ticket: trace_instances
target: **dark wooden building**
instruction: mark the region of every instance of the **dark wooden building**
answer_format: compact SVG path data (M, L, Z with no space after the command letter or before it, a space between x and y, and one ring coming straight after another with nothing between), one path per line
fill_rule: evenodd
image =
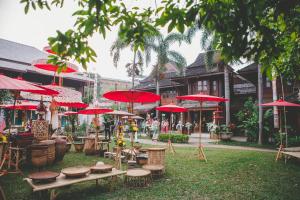
M292 81L286 81L283 77L283 80L279 77L276 78L276 83L277 99L282 98L285 96L285 100L296 103L300 103L300 95L299 90L300 88L299 81L296 80ZM258 84L258 65L255 63L253 63L237 71L239 75L248 80L257 88ZM287 124L292 128L291 132L300 132L300 108L287 108ZM263 76L263 103L272 102L273 100L273 90L272 81L264 73ZM253 99L257 99L257 91L249 95L253 97ZM237 99L242 99L244 95L240 94L237 94ZM284 95L282 94L284 90ZM265 109L270 109L266 107Z

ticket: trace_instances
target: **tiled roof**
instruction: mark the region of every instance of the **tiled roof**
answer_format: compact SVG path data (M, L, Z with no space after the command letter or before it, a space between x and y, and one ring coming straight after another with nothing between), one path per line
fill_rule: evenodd
M0 71L1 69L26 73L27 72L45 74L43 75L53 76L53 72L49 72L44 70L42 70L30 65L35 60L44 58L44 59L48 57L48 54L34 47L14 42L3 39L0 38ZM64 78L69 79L77 80L86 82L87 81L94 81L87 77L83 76L83 74L78 72L79 73L61 74L57 75Z
M219 52L215 52L213 55L213 58L211 64L215 66L207 66L208 65L207 56L206 57L207 53L205 51L204 53L200 53L197 57L195 61L186 68L185 73L186 76L190 76L200 74L210 73L214 72L218 72L219 69L214 65L221 62L221 57Z
M253 63L249 65L239 70L238 69L238 73L244 73L252 71L257 71L258 67L257 69L257 64L255 63Z
M165 88L172 87L180 85L181 84L171 81L171 78L176 77L179 73L178 69L172 64L168 63L165 67L166 67L166 71L163 73L164 77L160 80L159 81L160 88ZM154 75L153 74L155 73L151 73L149 76L139 82L141 83L135 87L136 89L145 90L152 90L156 88Z

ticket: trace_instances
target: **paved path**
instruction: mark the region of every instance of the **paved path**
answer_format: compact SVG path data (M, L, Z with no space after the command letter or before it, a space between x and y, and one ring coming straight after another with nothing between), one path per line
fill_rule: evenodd
M238 150L258 151L261 152L271 152L273 153L277 151L275 150L267 149L251 147L237 146L224 145L218 144L204 143L204 147L213 148L229 149ZM157 145L162 146L166 145L166 143L157 141L158 142L153 142L152 140L148 139L139 139L139 143L153 145ZM198 143L179 144L174 144L173 142L173 146L178 147L197 147L198 145Z

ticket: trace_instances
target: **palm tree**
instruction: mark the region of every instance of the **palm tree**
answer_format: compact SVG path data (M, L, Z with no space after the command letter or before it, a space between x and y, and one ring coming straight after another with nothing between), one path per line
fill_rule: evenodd
M190 44L192 39L199 30L201 32L200 45L202 49L206 51L205 58L206 68L208 69L212 67L213 65L214 56L216 52L215 46L216 46L218 39L216 35L212 32L208 31L204 26L200 27L200 22L196 21L194 26L187 30L186 35L187 39L188 37L188 41ZM228 66L224 64L224 87L225 97L226 99L230 99L230 90L229 77L229 73ZM225 116L226 121L226 125L228 126L230 122L230 101L226 101L225 105L226 113L226 118Z
M155 78L156 88L156 94L159 95L160 93L160 88L159 84L160 74L166 70L165 66L167 63L171 63L182 73L184 68L186 65L186 60L179 52L172 50L171 49L171 45L177 43L180 45L183 41L187 41L187 37L182 34L178 33L171 33L164 37L164 36L160 34L152 38L152 42L148 44L149 45L145 48L146 52L146 60L150 60L151 58L151 51L154 51L156 54L156 62L153 66L152 74L151 75ZM157 118L159 113L157 110L156 113Z
M143 54L140 50L134 50L134 46L135 45L126 43L125 41L120 38L117 38L115 42L113 44L110 49L110 54L113 58L113 62L115 67L117 67L119 61L121 56L121 51L127 48L130 48L133 52L133 58L132 62L127 63L125 66L127 69L127 71L128 75L132 77L132 89L134 88L134 84L135 76L140 74L143 70L144 61ZM145 52L143 53L147 54L148 49L147 47L148 41L147 39L145 46ZM149 57L146 56L146 63L148 66L149 60L150 62ZM149 41L150 43L150 38Z

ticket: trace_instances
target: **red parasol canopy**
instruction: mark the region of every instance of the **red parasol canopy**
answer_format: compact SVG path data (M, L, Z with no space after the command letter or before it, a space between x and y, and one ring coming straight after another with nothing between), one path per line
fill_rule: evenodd
M34 85L29 82L22 80L20 80L8 77L4 75L0 74L0 90L8 90L23 91L27 92L36 93L44 92L44 89L40 87Z
M44 51L51 54L56 54L56 52L52 51L51 47L49 46L47 46L43 48Z
M261 104L261 106L271 106L286 107L300 107L300 104L291 103L286 101L282 99L278 99L280 100L277 100L273 102Z
M160 96L153 93L135 90L117 90L115 91L111 91L104 94L103 97L115 101L123 102L138 103L148 103L158 101L160 100Z
M56 102L56 105L59 106L63 107L76 108L84 108L89 107L87 106L89 105L82 102Z
M124 111L120 110L113 110L112 112L106 113L110 115L114 115L129 116L133 116L134 114Z
M172 103L170 104L158 107L156 107L156 111L157 110L164 112L187 112L187 109L183 107L178 106Z
M79 113L77 112L71 111L67 111L62 114L66 116L75 115Z
M59 92L49 88L39 85L34 84L26 81L21 77L17 77L17 78L13 80L17 80L21 81L26 84L27 83L28 83L37 87L41 89L43 90L31 90L30 93L38 94L40 95L55 96L59 95Z
M0 108L3 108L17 110L36 110L38 105L36 104L31 103L27 101L23 101L19 103L16 103L15 107L13 104L1 105L0 104Z
M51 71L55 72L58 71L59 66L58 66L48 63L48 60L46 59L40 59L36 60L31 64L36 67L44 70ZM75 65L71 63L67 62L66 64L67 66L63 68L61 72L64 73L70 73L78 71L78 67Z
M108 113L114 111L111 109L104 108L94 107L89 107L84 110L79 111L78 114L94 115Z
M133 119L142 120L144 120L144 118L137 115L132 116L129 118ZM127 116L123 116L122 119L128 119L129 117Z
M179 96L175 97L178 99L185 100L198 101L203 102L203 101L220 102L224 102L229 100L221 97L215 96L214 96L203 94L192 94L194 95L189 95Z

